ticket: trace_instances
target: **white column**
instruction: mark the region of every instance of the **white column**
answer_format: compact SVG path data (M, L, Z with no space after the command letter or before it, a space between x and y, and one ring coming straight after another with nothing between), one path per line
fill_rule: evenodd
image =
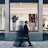
M5 31L6 33L9 32L9 0L5 0Z
M42 26L42 22L43 10L43 0L39 0L38 8L39 20L39 32L44 32L41 30L43 30Z

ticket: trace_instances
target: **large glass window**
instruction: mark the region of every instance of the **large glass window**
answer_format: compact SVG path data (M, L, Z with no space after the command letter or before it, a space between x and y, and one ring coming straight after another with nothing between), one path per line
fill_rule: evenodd
M48 30L48 4L43 4L43 30L46 31Z
M28 23L28 25L27 23L29 31L38 31L38 3L34 3L30 2L32 3L28 2L17 2L15 3L10 3L10 31L19 31L20 25L24 26L26 20Z
M0 30L5 30L5 10L4 12L5 8L5 4L0 4Z

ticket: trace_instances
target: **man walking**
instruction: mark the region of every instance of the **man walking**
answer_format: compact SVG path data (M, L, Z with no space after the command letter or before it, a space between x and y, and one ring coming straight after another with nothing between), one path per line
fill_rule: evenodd
M31 46L32 46L30 41L29 38L28 33L29 31L27 25L28 24L26 20L25 22L24 29L22 33L22 37L23 37L21 41L20 42L19 46L21 46L21 45L24 40L24 39L28 41L30 47Z

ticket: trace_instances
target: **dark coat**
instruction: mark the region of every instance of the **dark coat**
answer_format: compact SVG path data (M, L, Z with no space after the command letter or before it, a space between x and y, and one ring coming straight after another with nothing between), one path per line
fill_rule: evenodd
M19 38L20 42L23 38L23 40L28 40L28 33L29 31L27 25L24 25L24 26L23 30L21 26L20 25L20 30L18 34L20 36L17 36L21 38Z
M28 32L29 32L27 25L24 25L24 36L28 36Z

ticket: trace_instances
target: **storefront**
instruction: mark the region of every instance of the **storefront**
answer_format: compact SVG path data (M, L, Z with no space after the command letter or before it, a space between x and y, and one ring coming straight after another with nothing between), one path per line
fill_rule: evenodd
M1 14L0 19L0 31L1 33L5 33L5 40L15 40L17 38L17 34L19 30L19 26L21 25L24 26L24 22L27 21L28 22L29 34L31 40L43 40L43 33L47 33L48 31L48 3L46 2L44 1L46 0L6 0L4 1L5 3L2 2L2 5L0 2L0 16ZM16 21L14 23L13 21L13 17L15 17Z

